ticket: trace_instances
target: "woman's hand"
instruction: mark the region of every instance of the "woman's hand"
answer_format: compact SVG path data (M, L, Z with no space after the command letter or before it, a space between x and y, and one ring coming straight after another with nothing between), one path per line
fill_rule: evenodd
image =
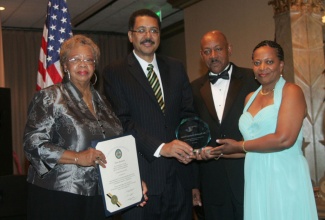
M78 152L67 150L65 150L58 162L58 163L65 164L74 164L87 167L88 166L96 166L96 164L98 164L103 167L106 168L105 164L107 163L105 155L100 151L93 148L88 148L88 149L84 151Z
M194 159L199 160L208 160L213 159L217 160L220 158L241 158L245 157L245 152L243 152L242 143L244 142L238 142L234 140L230 139L219 139L218 138L217 143L222 144L222 145L215 147L208 146L201 149L194 154Z
M75 153L75 157L77 158L77 163L75 164L82 166L96 166L97 164L103 167L103 168L107 167L104 165L107 163L105 155L100 151L93 148L88 148L87 150Z
M210 154L215 155L219 155L221 154L226 155L239 153L243 153L242 142L241 140L240 142L230 139L217 139L217 143L222 144L212 149L211 148Z

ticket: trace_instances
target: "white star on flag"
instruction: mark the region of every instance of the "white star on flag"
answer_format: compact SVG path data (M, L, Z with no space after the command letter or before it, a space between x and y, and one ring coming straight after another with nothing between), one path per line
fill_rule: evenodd
M37 90L44 88L57 83L61 82L63 74L61 73L59 59L59 53L61 44L67 39L69 39L72 35L70 17L67 6L66 0L49 0L46 19L43 32L41 47L40 52L39 65L37 79Z

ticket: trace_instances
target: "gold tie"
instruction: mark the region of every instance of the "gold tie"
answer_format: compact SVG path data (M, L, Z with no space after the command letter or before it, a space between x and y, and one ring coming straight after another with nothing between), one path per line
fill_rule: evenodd
M162 111L164 112L165 106L164 102L160 85L158 78L156 74L153 69L153 65L151 64L149 64L147 68L148 72L148 73L147 77L152 88L154 92L154 94L159 104Z

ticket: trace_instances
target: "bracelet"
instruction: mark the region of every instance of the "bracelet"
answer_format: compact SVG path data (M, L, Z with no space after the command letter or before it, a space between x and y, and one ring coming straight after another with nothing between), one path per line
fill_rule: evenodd
M247 150L246 152L245 145L245 141L243 141L242 144L242 148L245 153L249 152Z
M223 156L223 154L222 152L220 155L217 155L219 156L213 159L218 160Z
M75 164L79 165L78 164L78 159L79 161L78 155L79 154L75 153L75 159L74 157Z

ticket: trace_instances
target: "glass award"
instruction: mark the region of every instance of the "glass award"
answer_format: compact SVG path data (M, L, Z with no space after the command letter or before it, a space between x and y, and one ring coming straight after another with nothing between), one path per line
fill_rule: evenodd
M194 152L198 152L202 148L206 147L209 142L211 138L210 131L208 124L197 117L192 117L194 118L189 118L183 119L179 125L176 130L176 137L177 139L185 142L191 146L194 150Z

